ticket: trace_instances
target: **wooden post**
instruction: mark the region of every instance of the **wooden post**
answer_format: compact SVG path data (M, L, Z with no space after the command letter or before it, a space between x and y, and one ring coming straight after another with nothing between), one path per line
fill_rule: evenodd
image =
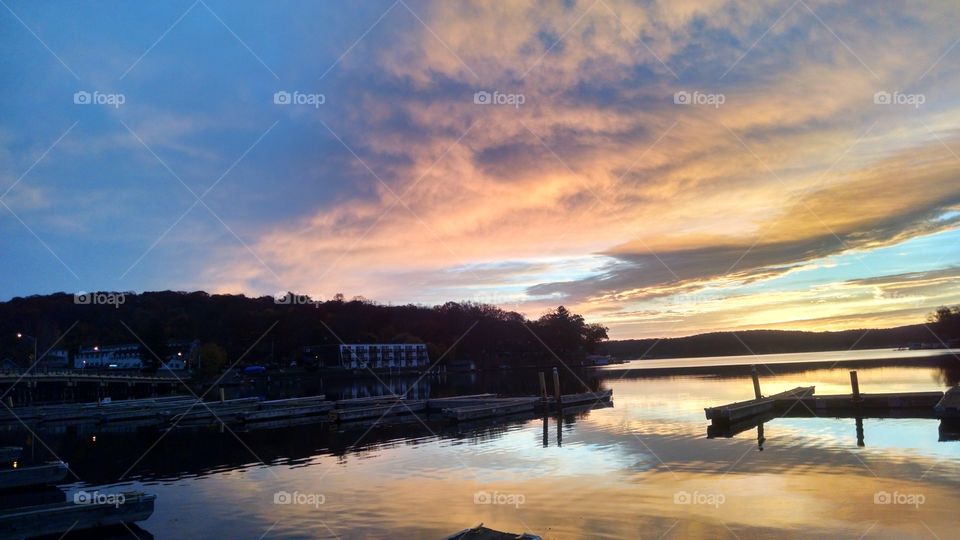
M852 399L855 401L860 401L861 397L859 387L857 371L852 369L850 372L850 378L852 390Z
M225 402L225 391L223 387L219 387L219 394L220 402L223 403Z
M762 396L760 386L758 373L755 365L751 367L751 374L755 396L756 399L760 399Z
M558 370L555 366L553 369L553 381L554 387L556 404L559 411L562 406L561 391L560 386L560 382Z
M548 399L546 382L544 373L541 370L539 373L539 380L542 399L544 403L547 403Z
M12 396L8 396L7 399L7 406L12 409L14 404L13 398Z

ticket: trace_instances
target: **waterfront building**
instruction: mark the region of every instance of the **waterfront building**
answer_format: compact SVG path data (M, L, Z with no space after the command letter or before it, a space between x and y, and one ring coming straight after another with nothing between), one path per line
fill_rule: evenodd
M426 344L394 343L386 344L352 344L307 346L303 348L303 359L307 362L321 368L333 368L359 370L419 370L426 369L431 365Z

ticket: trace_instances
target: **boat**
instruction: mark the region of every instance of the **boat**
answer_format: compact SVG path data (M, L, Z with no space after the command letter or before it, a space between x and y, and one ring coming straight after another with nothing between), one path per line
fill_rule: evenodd
M472 528L465 529L445 538L445 540L543 540L540 536L526 532L518 534L498 531L484 527L481 522L480 524Z

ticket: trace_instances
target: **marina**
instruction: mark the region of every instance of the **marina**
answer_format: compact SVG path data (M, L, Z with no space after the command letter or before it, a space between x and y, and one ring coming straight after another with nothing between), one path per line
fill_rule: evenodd
M342 411L378 408L379 416L331 423L327 411L251 422L231 420L223 427L215 420L120 429L137 422L78 423L38 422L30 427L74 472L58 484L69 502L79 491L112 493L139 491L156 495L154 513L138 525L157 538L226 536L239 538L263 534L281 515L284 519L266 537L299 538L308 530L326 538L378 537L445 538L477 522L493 531L528 532L547 538L616 538L670 534L689 537L726 522L741 537L757 536L751 513L778 511L768 498L738 489L738 483L773 477L803 484L785 488L795 497L814 492L831 504L841 504L832 494L840 484L851 515L835 513L826 505L791 514L794 523L810 523L831 516L839 523L821 532L828 536L853 536L877 520L886 528L900 509L873 505L874 491L922 489L929 501L923 508L925 522L945 539L953 512L944 506L960 501L952 492L960 482L957 443L930 407L875 409L859 420L831 404L831 414L812 415L802 404L729 422L725 429L737 429L742 421L761 434L763 452L757 452L757 434L746 430L703 440L705 410L755 397L750 373L717 376L687 375L663 376L595 370L577 374L592 390L587 393L574 375L561 378L562 415L549 407L556 398L551 374L545 371L546 393L541 389L537 370L488 380L469 374L443 379L384 380L382 395L356 397L364 385L325 386L323 394L287 396L271 393L290 389L279 381L260 389L259 407L240 402L251 414L320 406ZM857 367L862 395L912 394L951 389L960 379L947 362L938 371L927 367ZM760 381L765 398L814 385L813 397L852 396L848 369L767 373ZM523 399L534 404L526 411L460 421L445 416L443 410L494 405L501 400ZM686 507L672 502L677 491L726 494L722 517L711 507L674 525ZM0 444L24 447L22 455L40 461L50 458L44 447L12 423L0 435ZM273 506L274 492L324 493L326 502L319 507ZM392 406L403 412L403 394L416 394L427 406L416 413L382 414ZM475 503L481 493L525 497L519 506ZM603 520L601 528L596 520L564 520L572 500ZM917 484L897 483L920 475L936 463L937 475ZM766 535L802 538L788 523ZM239 507L263 509L238 518L233 510ZM208 406L217 407L220 392L214 387ZM361 478L376 477L376 487L366 487ZM513 382L508 395L494 390ZM592 404L610 390L613 399ZM439 514L426 510L435 506L449 510ZM871 475L858 458L879 475Z

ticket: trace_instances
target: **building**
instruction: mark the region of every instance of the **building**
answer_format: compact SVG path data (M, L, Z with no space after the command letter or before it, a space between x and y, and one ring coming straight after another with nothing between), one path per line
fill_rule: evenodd
M121 345L97 346L80 349L74 358L74 366L79 369L141 369L144 365L139 344L119 344Z
M146 363L139 343L124 344L83 348L74 356L74 367L80 369L142 369ZM187 342L178 342L172 341L167 344L168 352L167 359L161 363L160 370L181 371L188 369L190 360L197 352L199 345L199 341Z
M342 344L340 348L340 360L341 366L350 369L427 369L430 364L426 344Z
M65 369L70 367L69 356L69 352L65 349L52 349L40 358L38 365L41 369Z

